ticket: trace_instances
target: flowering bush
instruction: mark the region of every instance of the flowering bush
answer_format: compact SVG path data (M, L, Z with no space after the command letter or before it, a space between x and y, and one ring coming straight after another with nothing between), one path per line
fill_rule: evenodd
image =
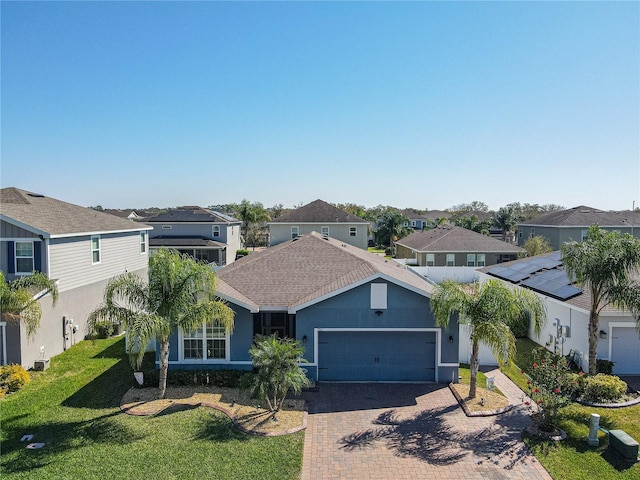
M610 402L620 398L627 392L627 384L617 376L602 374L600 373L594 376L585 377L583 395L584 399L594 402Z
M558 429L559 423L559 410L568 403L569 399L565 390L569 369L565 358L542 349L534 351L533 356L534 360L528 385L529 389L528 393L532 403L528 402L534 412L532 418L539 429L546 432L552 432Z
M14 392L20 389L25 384L31 380L29 373L20 365L16 364L12 364L4 366L0 366L0 389L3 393L1 396L4 396L4 393Z

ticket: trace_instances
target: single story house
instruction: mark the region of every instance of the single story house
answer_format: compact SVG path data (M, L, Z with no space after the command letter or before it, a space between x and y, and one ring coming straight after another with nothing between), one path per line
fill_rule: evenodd
M129 271L146 279L148 270L148 231L152 229L146 225L14 187L0 189L0 268L9 282L38 270L57 282L59 293L58 301L54 307L50 293L39 298L42 310L40 327L33 337L27 338L24 324L12 322L0 322L0 364L17 363L29 368L34 367L34 361L47 359L64 351L88 334L87 317L103 300L104 289L110 278Z
M274 334L299 340L305 349L304 358L309 362L303 365L310 379L318 381L364 381L369 382L426 381L449 382L458 378L458 323L453 319L447 329L436 327L430 308L430 297L433 285L404 266L334 238L315 232L311 232L242 258L218 271L218 294L235 312L235 328L229 336L212 325L199 328L192 332L178 331L171 338L170 368L195 369L237 368L251 369L251 359L248 351L256 334Z
M588 290L584 290L569 280L563 266L560 251L523 259L479 270L481 280L488 278L498 278L517 288L528 288L541 297L547 309L547 322L539 339L530 331L530 338L551 350L566 356L571 350L577 353L577 360L583 370L588 371L588 328L591 298ZM597 350L597 358L613 361L613 374L640 375L640 334L637 329L636 320L630 312L621 310L610 305L601 310Z
M237 250L241 249L241 221L219 212L195 206L183 206L154 216L145 221L153 228L149 239L151 251L160 248L170 248L191 256L196 259L205 261L216 266L223 266L235 260Z
M518 225L518 245L522 246L530 238L534 236L542 236L548 241L552 249L560 250L563 244L570 241L583 241L590 226L596 224L604 230L630 234L640 239L640 212L634 211L605 211L586 206L578 206L567 210L550 212L533 219L522 222Z
M396 259L414 259L417 266L431 267L450 266L483 267L516 259L522 248L470 230L454 226L442 226L428 230L417 231L395 242L396 248Z
M300 207L280 216L268 223L270 240L270 245L274 246L302 235L308 234L314 231L362 249L367 249L369 222L321 200L316 200L308 204Z

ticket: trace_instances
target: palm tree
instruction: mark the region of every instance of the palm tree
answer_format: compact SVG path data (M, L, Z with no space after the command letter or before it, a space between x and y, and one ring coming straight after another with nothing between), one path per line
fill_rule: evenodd
M524 314L528 315L535 332L539 336L546 319L545 308L539 297L530 291L518 288L512 290L499 280L491 279L483 283L463 284L447 280L438 285L431 299L431 306L437 325L447 327L452 314L458 314L460 323L467 326L470 331L472 346L470 362L470 387L469 398L475 398L476 394L477 375L479 364L479 342L487 345L499 361L505 362L513 358L516 349L515 338L509 326Z
M408 226L409 219L398 210L390 208L386 211L378 218L377 223L378 223L377 230L375 235L377 244L382 245L386 245L392 247L395 241L408 235L413 232L412 228Z
M39 327L42 314L41 306L37 294L44 291L50 292L52 296L52 301L55 306L58 298L58 292L56 284L45 275L39 272L34 272L30 275L21 277L10 282L6 281L4 274L0 270L0 309L2 320L5 321L21 322L25 325L27 336L30 337L36 332Z
M280 410L286 397L287 392L292 389L296 395L309 383L304 371L299 367L298 363L302 357L304 350L296 339L289 338L278 338L275 334L270 336L257 335L255 342L250 348L249 352L253 360L253 365L257 372L250 387L254 394L265 401L270 411L275 412Z
M232 331L234 320L234 312L225 304L215 298L216 280L214 272L205 264L169 250L162 249L149 258L148 281L132 273L126 273L113 278L107 284L104 294L104 303L90 314L89 323L92 327L101 322L108 321L116 323L121 322L127 329L130 343L129 347L130 357L135 368L139 368L148 343L155 338L159 347L160 370L159 375L159 398L165 398L169 353L169 340L172 334L180 328L187 331L202 326L204 322L213 322L224 327L227 332Z
M575 278L578 284L589 290L591 300L588 329L589 345L589 374L596 374L596 354L598 339L600 312L608 305L630 310L636 318L640 330L640 283L636 280L640 269L640 241L628 234L622 235L617 232L607 232L600 229L598 225L594 225L589 228L586 239L582 242L570 242L562 245L562 257L564 266L570 278Z
M244 198L241 203L235 206L234 213L242 222L241 229L245 248L250 243L249 238L249 232L253 224L268 222L270 218L268 213L261 203L256 202L252 204Z
M518 221L517 217L512 209L508 207L502 207L496 212L494 214L491 220L492 225L501 230L502 234L502 241L506 241L507 234L517 225Z

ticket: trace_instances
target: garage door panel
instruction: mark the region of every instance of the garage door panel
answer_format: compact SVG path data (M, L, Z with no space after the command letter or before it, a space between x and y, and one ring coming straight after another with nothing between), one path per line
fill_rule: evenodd
M435 376L436 336L435 332L409 332L362 331L358 332L319 332L319 380L330 381L435 381Z
M612 327L611 361L614 363L613 369L613 373L618 375L625 374L640 374L640 339L637 330L633 327Z

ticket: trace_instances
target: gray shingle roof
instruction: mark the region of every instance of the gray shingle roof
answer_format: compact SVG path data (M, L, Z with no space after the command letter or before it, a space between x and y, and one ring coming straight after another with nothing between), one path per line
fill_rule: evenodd
M224 223L240 223L240 221L225 214L211 210L195 206L184 206L161 213L148 219L147 222L152 223L188 222Z
M31 192L13 187L8 187L0 190L0 215L2 219L38 233L46 237L60 237L102 233L150 230L151 227L112 215Z
M632 225L640 225L640 213L629 211L605 211L586 206L578 206L567 210L550 212L536 218L522 222L520 225L545 226L587 227L594 224L601 226L608 226L629 227Z
M406 267L396 262L313 232L312 233L244 257L218 271L219 278L218 293L225 298L238 300L254 308L278 307L290 310L305 304L310 303L375 277L381 276L426 296L432 291L432 285Z
M367 221L327 203L321 200L315 200L315 201L291 211L276 218L269 223L368 223Z
M443 226L428 230L415 232L397 241L396 243L417 252L447 252L449 253L462 252L501 253L506 254L517 254L522 250L519 247L464 228L453 226Z

